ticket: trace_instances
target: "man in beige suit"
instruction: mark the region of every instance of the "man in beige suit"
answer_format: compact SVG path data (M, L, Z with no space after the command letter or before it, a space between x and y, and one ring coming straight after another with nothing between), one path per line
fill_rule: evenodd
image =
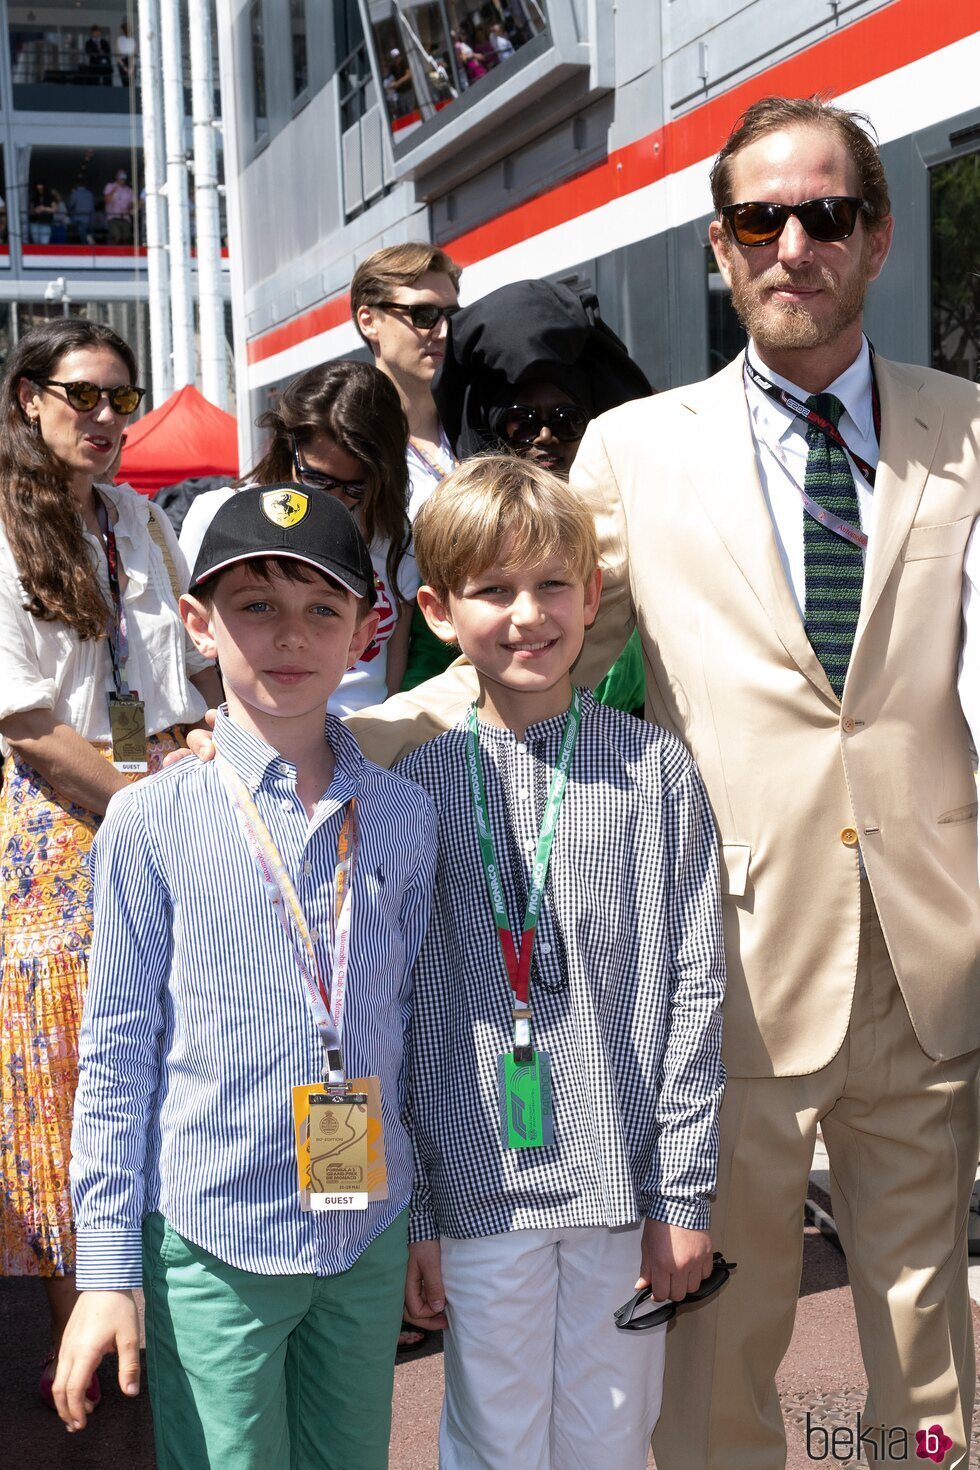
M965 1466L975 1379L966 1269L967 1212L978 1152L980 938L975 787L957 682L966 542L980 510L980 393L965 381L873 357L860 329L865 288L884 266L893 227L879 155L853 117L818 103L768 99L748 111L714 168L714 253L751 339L748 355L709 381L615 409L588 428L571 478L598 506L608 596L577 676L589 683L610 664L636 618L644 645L649 716L683 736L699 763L723 842L728 993L721 1168L711 1240L740 1267L718 1299L680 1315L669 1339L663 1416L653 1443L659 1470L777 1470L786 1460L775 1373L791 1337L801 1271L803 1204L818 1123L830 1155L835 1217L846 1253L870 1391L860 1430L866 1458L914 1465L952 1441L940 1463ZM431 683L356 724L367 751L387 758L433 731L433 713L457 714ZM461 694L466 676L456 668L439 683Z

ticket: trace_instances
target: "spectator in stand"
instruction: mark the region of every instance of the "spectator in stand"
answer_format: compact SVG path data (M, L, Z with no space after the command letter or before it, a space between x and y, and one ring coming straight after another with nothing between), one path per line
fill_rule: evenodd
M490 41L496 55L498 63L507 60L515 54L515 49L502 24L498 23L491 26L490 33Z
M67 243L69 230L70 218L67 206L58 191L52 189L52 196L54 200L54 207L52 215L50 242L54 244L62 244Z
M0 243L7 243L8 237L6 204L4 198L0 195Z
M29 198L29 235L31 244L46 245L50 243L53 216L56 202L53 194L42 181L37 181Z
M399 118L411 111L414 101L414 91L411 73L408 61L396 47L390 50L390 66L386 85L388 94L394 105L394 115Z
M112 56L109 42L98 25L93 25L85 45L87 80L89 85L112 86Z
M129 33L128 21L124 19L120 25L120 30L115 42L115 48L118 73L123 86L129 87L132 83L135 66L136 40Z
M498 64L498 55L485 28L481 25L475 28L473 47L475 53L483 63L487 72Z
M119 169L116 174L115 179L107 183L103 191L105 212L110 238L113 244L131 244L133 237L133 220L134 196L125 170Z
M90 188L80 179L73 188L68 199L68 210L72 229L78 244L90 243L95 209L95 198Z

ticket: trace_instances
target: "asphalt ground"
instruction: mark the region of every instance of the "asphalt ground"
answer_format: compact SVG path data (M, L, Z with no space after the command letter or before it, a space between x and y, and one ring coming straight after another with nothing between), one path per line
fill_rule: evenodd
M144 1390L136 1401L123 1399L114 1382L115 1361L107 1359L101 1370L103 1402L85 1433L69 1437L53 1413L37 1399L35 1389L46 1338L46 1310L40 1285L36 1281L0 1280L0 1470L151 1470L155 1465L149 1404ZM806 1228L802 1287L793 1341L778 1377L788 1440L787 1470L811 1470L815 1460L807 1455L804 1428L808 1411L812 1427L853 1426L866 1389L844 1259L838 1248L813 1226ZM390 1470L436 1470L438 1422L442 1389L442 1347L436 1334L420 1353L400 1359L397 1365ZM976 1433L969 1470L980 1470L980 1442ZM974 1306L975 1328L980 1327L980 1314Z

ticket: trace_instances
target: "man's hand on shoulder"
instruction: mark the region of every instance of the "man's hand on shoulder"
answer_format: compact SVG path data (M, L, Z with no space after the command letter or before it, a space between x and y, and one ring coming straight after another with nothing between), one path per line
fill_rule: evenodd
M689 1229L651 1218L644 1222L641 1250L641 1273L633 1290L649 1285L655 1299L680 1301L691 1291L695 1290L711 1272L713 1259L710 1236L707 1231Z
M82 1291L66 1328L59 1351L57 1370L52 1389L56 1410L70 1432L83 1429L94 1406L86 1397L86 1389L105 1352L114 1351L118 1354L118 1380L121 1391L129 1397L138 1394L140 1377L138 1312L131 1290Z

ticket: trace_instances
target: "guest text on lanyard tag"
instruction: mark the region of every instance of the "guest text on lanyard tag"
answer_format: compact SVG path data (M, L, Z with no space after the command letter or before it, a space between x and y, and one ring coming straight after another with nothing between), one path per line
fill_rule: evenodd
M114 687L114 692L107 694L113 766L124 773L139 774L148 772L145 707L137 692L130 689L128 679L128 638L125 605L120 586L117 544L105 508L100 500L98 507L105 540L109 584L113 607L108 634L108 641Z
M481 858L502 956L513 994L514 1048L497 1059L502 1144L506 1148L530 1148L553 1144L553 1119L551 1101L550 1059L546 1053L534 1050L531 1041L531 1010L529 996L531 959L556 826L581 720L581 694L575 689L549 791L532 871L519 951L511 930L493 840L480 754L478 721L475 705L470 708L467 738L467 769L477 825Z
M348 1086L342 1052L342 1035L348 973L354 872L357 844L355 799L351 799L339 834L334 883L334 929L331 985L323 983L310 932L292 880L246 784L222 754L215 756L220 776L233 800L238 823L277 919L288 937L304 985L310 1012L320 1036L324 1056L322 1088L303 1086L293 1089L294 1120L298 1104L305 1114L306 1126L297 1128L297 1155L302 1207L309 1211L365 1209L368 1203L368 1145L369 1113L367 1092L355 1092Z
M816 427L847 454L869 486L875 488L876 469L851 450L835 426L828 420L767 379L754 368L746 356L743 361L743 375L750 380L771 400L780 404L795 416ZM869 537L857 527L831 513L813 500L795 478L780 447L766 444L800 496L806 513L830 531L866 552ZM874 350L869 342L872 365L872 412L876 439L880 440L880 399L873 370Z

